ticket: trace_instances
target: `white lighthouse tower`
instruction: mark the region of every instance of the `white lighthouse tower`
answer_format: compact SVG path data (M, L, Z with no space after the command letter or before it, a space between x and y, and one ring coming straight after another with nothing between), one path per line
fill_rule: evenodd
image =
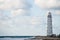
M51 12L48 12L47 21L47 36L49 36L53 34L52 29L52 17Z

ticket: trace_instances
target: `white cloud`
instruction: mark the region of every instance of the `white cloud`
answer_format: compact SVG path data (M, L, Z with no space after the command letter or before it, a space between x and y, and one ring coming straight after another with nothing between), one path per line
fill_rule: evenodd
M40 17L32 17L32 25L35 25L40 24L40 20L41 22Z
M21 15L19 16L24 16L25 14L29 14L29 11L31 10L22 9L19 9L15 10L11 10L11 15L14 16Z
M25 17L21 16L23 17L18 17L8 20L0 20L0 25L1 27L0 28L1 32L0 30L0 35L28 35L32 36L30 35L35 35L39 34L40 31L37 31L41 29L40 28L38 29L34 26L32 25L36 25L40 24L40 18L36 17L33 17L33 18L29 16L23 16ZM1 34L1 33L2 33L3 34Z
M2 14L4 11L5 9L5 11L8 10L11 12L12 16L15 16L19 14L23 15L27 15L31 12L29 12L31 7L31 3L29 2L27 1L29 0L0 0L0 10L2 10L3 11Z
M4 12L3 10L9 10L9 12L11 15L10 16L13 16L14 17L8 18L7 20L5 16L3 17L3 20L2 19L0 20L0 35L36 35L42 33L42 32L39 32L42 31L41 28L39 28L37 29L37 27L35 27L40 25L40 22L41 20L40 20L40 17L21 16L21 15L26 15L27 13L29 13L30 7L29 6L30 6L29 2L27 2L27 0L4 0L2 1L2 0L0 1L0 3L2 3L2 4L0 4L0 10L2 10L2 12L1 13L3 13ZM7 14L7 12L4 13ZM9 13L7 17L9 16ZM17 15L19 15L18 17ZM5 19L5 20L4 19ZM39 30L40 30L40 31Z
M60 15L60 10L55 10L55 13L59 15Z
M18 6L19 6L19 0L2 0L4 1L0 1L1 5L0 3L0 9L10 9L14 7L14 8Z
M0 0L0 2L3 2L5 0Z
M35 4L39 6L41 8L56 8L60 7L60 0L35 0Z
M22 8L26 8L30 6L31 4L27 2L29 1L26 0L0 0L0 9L4 9L2 10L7 9L15 9Z
M2 10L6 9L10 9L15 6L18 5L19 2L15 0L16 1L8 0L2 0L4 1L0 1L0 9L4 9ZM16 3L15 4L15 2L16 2Z
M28 15L30 13L30 7L31 9L30 5L31 6L30 2L27 1L29 0L0 0L0 11L1 13L0 14L4 15L2 17L1 15L0 22L0 28L1 32L0 30L0 35L23 35L21 34L25 33L24 35L30 33L30 32L29 33L28 30L29 26L31 26L31 18L28 16L27 17L23 15ZM31 30L32 26L29 30L30 31ZM21 31L22 29L22 33ZM11 16L13 17L10 17ZM1 20L1 18L2 18L2 19ZM31 34L32 34L33 33L31 33ZM27 32L27 33L26 33L26 32Z

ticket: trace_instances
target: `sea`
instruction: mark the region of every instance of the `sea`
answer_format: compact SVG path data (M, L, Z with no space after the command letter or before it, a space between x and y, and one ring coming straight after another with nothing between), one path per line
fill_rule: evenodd
M33 38L33 36L0 36L0 40L25 40L31 38Z

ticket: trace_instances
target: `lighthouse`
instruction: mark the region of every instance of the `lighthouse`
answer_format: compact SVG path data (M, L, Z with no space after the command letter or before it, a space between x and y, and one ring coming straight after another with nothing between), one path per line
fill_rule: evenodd
M47 21L47 36L51 36L53 34L52 29L52 17L51 12L48 12Z

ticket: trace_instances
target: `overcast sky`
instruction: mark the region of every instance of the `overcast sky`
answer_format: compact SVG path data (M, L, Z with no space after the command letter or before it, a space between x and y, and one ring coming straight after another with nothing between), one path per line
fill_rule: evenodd
M34 35L46 35L47 33L47 18L48 12L49 10L52 14L52 18L53 28L53 33L55 34L59 34L60 32L60 0L0 0L0 36L3 36L1 35L6 36L16 36L14 35L18 36L22 36L25 35L23 36L31 35L29 36Z

